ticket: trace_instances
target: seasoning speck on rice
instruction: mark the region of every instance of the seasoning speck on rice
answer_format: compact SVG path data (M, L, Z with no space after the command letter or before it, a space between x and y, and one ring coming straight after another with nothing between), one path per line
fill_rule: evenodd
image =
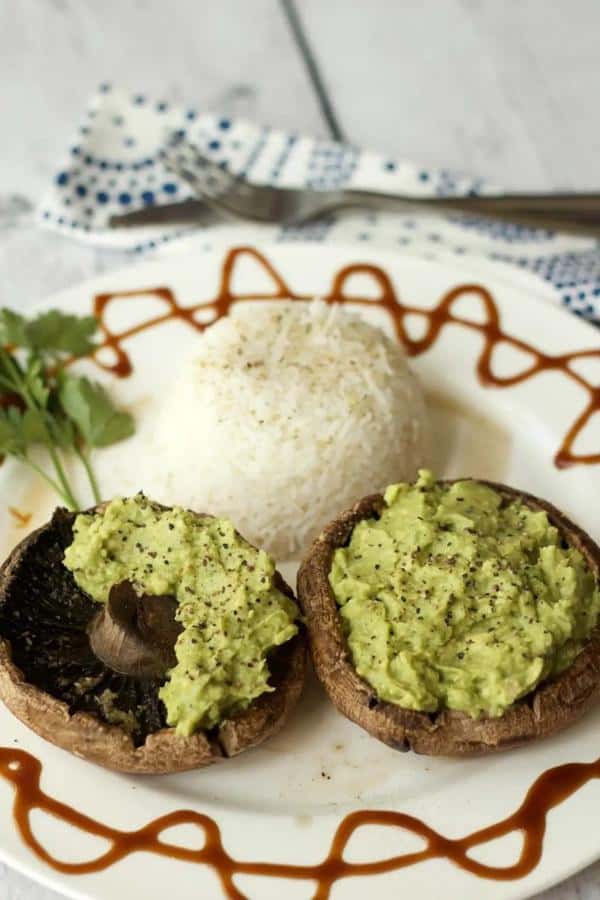
M335 306L319 301L242 305L201 335L193 357L185 362L173 388L165 393L156 424L156 447L152 449L152 494L161 501L232 518L246 538L283 560L299 554L335 514L359 498L390 483L412 479L425 457L427 426L421 386L409 368L402 348L376 327Z

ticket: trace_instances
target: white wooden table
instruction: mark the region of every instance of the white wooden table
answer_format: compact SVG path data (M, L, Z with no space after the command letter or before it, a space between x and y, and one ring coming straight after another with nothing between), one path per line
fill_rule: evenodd
M518 3L476 0L295 0L302 34L292 27L289 0L135 0L0 0L0 306L31 304L46 294L128 261L122 254L91 249L34 229L29 214L54 171L89 94L105 79L172 101L178 100L322 136L334 135L434 165L449 166L485 175L508 187L539 189L599 189L600 125L598 111L600 3L596 0L522 0ZM546 900L599 900L600 863L543 895ZM57 900L58 896L0 865L0 900Z

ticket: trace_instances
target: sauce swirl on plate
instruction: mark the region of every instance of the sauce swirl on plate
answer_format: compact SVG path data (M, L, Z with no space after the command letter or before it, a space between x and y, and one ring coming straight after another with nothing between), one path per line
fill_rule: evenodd
M558 469L578 464L600 464L600 453L577 453L574 449L575 442L593 415L600 412L600 387L580 374L572 364L580 359L595 358L600 362L600 347L562 354L546 354L529 343L506 333L501 326L499 310L491 293L479 284L467 283L456 286L443 295L435 307L428 309L403 303L384 269L371 264L357 263L343 267L333 278L330 289L322 298L329 303L383 309L389 317L397 336L410 356L417 356L429 350L448 326L459 326L480 334L484 342L474 368L480 381L485 387L508 388L548 371L558 372L583 390L585 400L553 458ZM132 372L131 358L123 346L125 341L139 333L173 320L180 320L200 332L226 315L235 303L257 300L307 300L311 296L295 292L262 253L251 247L236 247L227 252L223 263L219 287L213 299L182 307L171 289L165 286L138 290L100 294L95 297L93 310L100 322L103 340L96 356L108 349L114 357L110 364L96 359L98 365L117 376L126 377ZM164 303L165 311L120 332L112 332L106 323L108 309L113 303L142 296L155 297ZM232 287L236 264L244 257L253 259L273 281L273 293L237 294ZM493 363L495 349L507 345L530 356L530 365L510 375L495 375ZM378 296L373 299L347 292L349 278L357 275L368 276L378 288ZM477 320L455 313L454 308L459 299L469 295L475 295L481 303L482 318ZM406 322L408 316L419 316L425 323L424 335L417 339L410 337Z
M548 813L591 780L600 777L600 759L590 763L571 763L549 769L534 782L520 807L505 819L458 839L446 838L419 819L399 812L384 810L362 810L349 814L338 826L323 862L305 865L238 860L226 852L218 824L209 816L190 810L179 810L157 818L137 830L123 831L92 818L46 794L40 787L41 762L23 750L0 747L0 776L11 783L15 792L13 811L16 826L24 842L47 865L64 874L79 875L101 871L139 851L212 868L219 878L225 895L230 900L246 900L246 896L234 884L235 875L251 875L307 881L317 884L313 900L328 900L333 886L339 880L354 876L366 876L391 872L432 859L445 859L480 878L502 881L519 879L530 873L541 859ZM31 825L31 812L39 809L65 823L108 841L109 847L104 853L87 862L72 863L61 861L44 848L34 835ZM344 860L344 850L358 827L376 825L403 829L423 839L424 845L422 850L367 863L354 863ZM522 832L523 844L519 857L513 865L498 867L478 862L468 854L472 849L513 832ZM161 835L168 828L183 824L196 826L204 841L200 849L192 849L161 840Z

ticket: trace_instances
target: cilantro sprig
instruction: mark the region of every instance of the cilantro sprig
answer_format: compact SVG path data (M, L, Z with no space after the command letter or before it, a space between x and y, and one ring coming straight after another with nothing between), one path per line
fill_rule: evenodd
M90 460L90 449L104 447L129 437L134 432L134 422L130 415L115 408L107 391L100 385L67 370L66 364L93 352L97 345L94 340L97 329L97 320L90 316L81 317L52 310L30 319L5 308L0 310L0 455L14 457L38 473L60 496L70 509L80 508L65 471L64 454L75 453L84 467L96 502L101 500L99 486ZM45 448L51 465L50 471L39 463L39 455L34 449Z

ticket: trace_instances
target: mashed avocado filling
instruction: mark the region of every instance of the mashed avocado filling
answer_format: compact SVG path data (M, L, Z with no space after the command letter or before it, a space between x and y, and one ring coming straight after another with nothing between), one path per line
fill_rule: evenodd
M554 677L572 663L597 622L600 608L600 590L580 551L562 546L557 529L551 525L545 512L533 511L518 500L503 506L500 495L488 487L466 480L447 486L436 483L430 471L420 471L417 484L393 484L385 491L385 507L379 519L362 520L354 529L348 546L335 551L329 580L337 602L356 671L373 687L379 698L411 710L434 711L445 708L464 711L473 717L502 715L512 703L535 688L541 681Z
M167 722L183 735L191 735L197 728L210 729L227 716L247 707L258 696L270 690L267 653L287 641L298 631L294 622L298 613L295 604L273 585L274 563L264 551L255 549L238 535L229 520L200 517L178 507L162 510L142 495L111 500L103 514L79 514L75 520L73 542L65 551L64 564L73 574L78 586L99 603L106 603L111 587L127 579L140 595L174 595L178 602L176 617L183 627L175 645L176 662L159 694L167 709Z

